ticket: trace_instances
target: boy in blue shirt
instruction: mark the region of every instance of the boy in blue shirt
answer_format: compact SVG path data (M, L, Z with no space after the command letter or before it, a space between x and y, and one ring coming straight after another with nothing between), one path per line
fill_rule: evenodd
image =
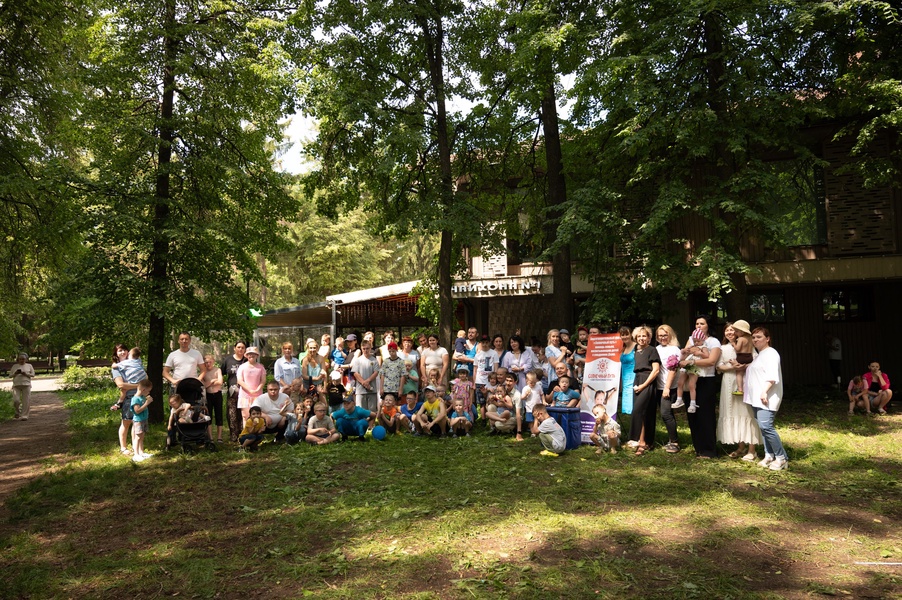
M549 394L547 398L554 407L574 407L578 405L580 396L577 391L570 389L570 377L566 375L559 377L557 384Z
M148 395L152 388L152 384L149 379L143 379L137 383L137 392L131 399L131 409L134 414L132 431L133 437L132 443L133 443L134 454L132 460L139 463L153 455L144 452L144 439L147 428L149 415L147 408L153 399Z
M422 434L420 422L414 417L422 406L422 402L418 402L418 395L416 391L410 391L406 393L406 403L400 406L399 425L400 430L406 429L415 436Z
M350 436L356 436L361 441L366 441L365 435L370 424L376 417L375 412L356 406L354 397L344 399L342 408L334 412L331 416L335 423L337 431L342 435L342 440L346 440Z

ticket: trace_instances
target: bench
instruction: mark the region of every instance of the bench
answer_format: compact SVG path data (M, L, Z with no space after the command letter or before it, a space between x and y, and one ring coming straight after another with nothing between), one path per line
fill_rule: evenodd
M85 368L111 367L112 363L111 359L79 359L74 362L77 366Z
M36 372L51 373L56 371L56 365L45 360L43 361L28 361L32 366ZM0 375L7 376L13 366L18 363L10 361L0 361Z

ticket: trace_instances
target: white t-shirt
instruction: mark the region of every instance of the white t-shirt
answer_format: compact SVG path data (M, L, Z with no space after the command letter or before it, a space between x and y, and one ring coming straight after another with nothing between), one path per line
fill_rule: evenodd
M708 348L709 353L709 357L713 350L721 348L721 344L718 339L714 338L713 336L709 336L705 341L704 345ZM716 360L715 364L708 367L699 367L699 377L714 377L716 374Z
M537 382L534 388L526 384L521 391L521 397L525 414L531 415L533 408L539 403L543 396L541 387Z
M441 373L443 364L443 357L448 355L448 351L443 347L439 346L435 351L430 348L427 348L422 351L422 355L426 368L426 373L427 377L430 369L435 368Z
M497 353L493 348L486 351L479 350L476 354L474 363L476 368L475 383L478 385L488 385L488 377L491 372L495 371L499 363L499 358Z
M667 361L670 356L676 356L678 360L682 350L677 346L667 346L657 345L657 349L660 360L660 368L657 383L657 389L664 390L665 388L667 377L670 371L667 367ZM671 384L672 388L677 387L678 376L675 376ZM678 365L674 370L679 371Z
M286 402L290 402L289 396L280 392L276 402L272 400L267 392L256 398L251 406L260 407L264 415L268 415L273 424L278 424L281 418L280 411ZM288 408L293 411L293 404Z
M371 355L369 359L365 355L360 355L351 362L351 369L352 373L358 374L364 379L369 378L374 372L379 371L379 366L375 357ZM366 394L375 393L378 388L378 383L375 378L370 384L372 392L355 379L356 387L356 394Z
M165 363L165 366L170 368L173 379L179 381L189 378L197 378L199 373L200 367L204 362L203 358L199 351L193 349L183 352L179 349L169 354Z
M778 411L783 397L783 380L779 353L773 347L768 347L759 353L752 363L747 366L744 383L744 402L756 408L763 408L773 411ZM760 397L769 380L775 382L770 388L767 394L768 405L766 406L762 403Z

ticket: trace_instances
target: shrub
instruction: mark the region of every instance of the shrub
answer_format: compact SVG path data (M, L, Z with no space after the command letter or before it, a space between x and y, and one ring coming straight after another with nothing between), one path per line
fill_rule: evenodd
M74 365L69 367L64 371L60 381L63 390L96 390L116 387L112 379L109 367L90 367L90 368Z

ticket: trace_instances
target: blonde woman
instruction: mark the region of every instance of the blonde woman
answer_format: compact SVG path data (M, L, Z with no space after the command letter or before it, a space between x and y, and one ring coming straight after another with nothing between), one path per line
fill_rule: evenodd
M634 386L633 410L630 429L630 439L638 442L636 455L641 456L654 446L655 410L653 405L660 366L660 358L656 349L650 345L652 333L650 328L644 325L635 328L632 332L632 336L635 341ZM646 417L648 412L651 416L650 426Z
M677 335L671 326L662 323L657 329L656 335L658 343L657 350L661 362L658 377L656 397L657 401L660 406L660 413L668 433L668 443L664 446L664 450L669 453L676 453L680 450L678 439L677 423L672 410L682 405L682 400L679 396L677 384L678 368L681 351ZM650 426L654 426L653 420ZM646 427L650 427L647 421Z

